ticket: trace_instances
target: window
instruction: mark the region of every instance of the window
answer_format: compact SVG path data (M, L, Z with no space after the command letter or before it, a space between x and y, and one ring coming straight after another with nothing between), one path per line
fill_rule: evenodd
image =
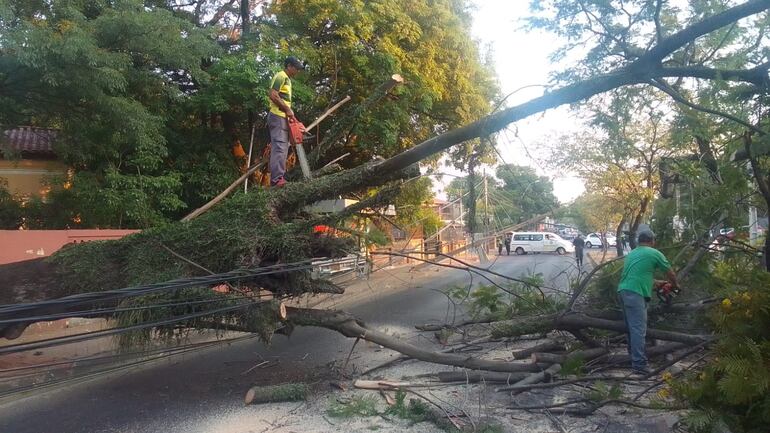
M535 235L531 235L531 240L536 241L541 241L543 240L543 236L542 234L539 234Z
M519 241L526 241L530 240L530 235L526 235L516 234L518 235L514 235L514 240Z

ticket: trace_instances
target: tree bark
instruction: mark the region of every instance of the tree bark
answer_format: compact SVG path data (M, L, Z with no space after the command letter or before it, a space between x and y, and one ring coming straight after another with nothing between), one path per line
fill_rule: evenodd
M561 369L561 364L554 364L545 370L537 373L532 374L523 379L508 387L495 388L495 392L512 391L517 387L523 387L527 385L535 384L541 382L550 380L552 376L558 373Z
M412 358L427 362L456 366L476 370L480 370L515 373L519 372L538 371L541 367L536 364L488 360L448 353L439 353L427 350L404 342L381 332L369 328L354 317L344 312L295 308L287 308L288 322L298 326L318 326L336 331L350 338L359 338L394 350Z
M529 375L529 373L498 373L490 372L468 371L447 371L447 372L438 372L438 379L442 382L462 382L471 383L488 382L507 383L514 383L523 379Z
M594 328L624 333L626 329L624 322L593 317L580 313L555 314L542 316L537 316L510 322L500 322L493 330L491 335L495 338L508 337L557 330L563 330L568 331L574 329ZM679 342L694 345L711 339L711 336L686 334L678 332L649 328L646 335L650 338Z
M627 216L624 214L621 220L617 226L615 235L616 237L616 253L618 258L624 256L624 251L623 244L622 240L624 235L622 229L625 224L627 220Z
M525 349L512 352L514 359L522 359L529 358L533 353L540 352L546 352L561 351L566 350L566 345L562 342L549 340L547 342Z
M594 349L580 350L564 354L557 354L541 352L533 353L530 360L534 363L541 363L562 364L569 360L576 359L580 359L586 361L594 359L607 354L607 350L604 348L592 348Z

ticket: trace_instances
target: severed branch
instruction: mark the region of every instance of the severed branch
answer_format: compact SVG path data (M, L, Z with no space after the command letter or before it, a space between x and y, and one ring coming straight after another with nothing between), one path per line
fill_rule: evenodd
M287 310L287 321L297 326L317 326L336 331L349 338L359 338L392 349L405 355L422 361L455 366L476 370L482 370L504 372L532 372L539 371L541 367L535 364L488 360L449 353L440 353L431 351L409 344L389 335L367 327L364 323L347 313L338 311L296 308L290 307Z

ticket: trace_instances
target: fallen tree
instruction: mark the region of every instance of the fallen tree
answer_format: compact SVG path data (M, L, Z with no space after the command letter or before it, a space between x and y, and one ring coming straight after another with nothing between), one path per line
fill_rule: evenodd
M316 256L337 257L356 250L351 238L314 237L311 228L317 224L337 224L354 213L388 204L403 184L419 175L416 163L467 140L489 136L511 123L555 107L577 102L619 87L647 83L653 79L669 77L717 78L760 86L767 85L768 63L746 70L669 67L664 60L674 52L703 35L770 8L769 0L751 0L702 20L664 38L618 70L559 88L519 105L505 109L460 128L439 135L389 159L370 162L353 169L321 176L312 182L290 183L282 189L255 189L221 201L195 219L153 228L117 241L94 242L69 246L53 256L50 261L65 294L98 292L212 274L220 278L195 281L185 286L166 284L169 289L164 296L139 292L128 301L119 297L65 297L60 302L35 305L25 309L0 307L0 330L5 338L17 338L27 325L48 316L75 317L94 309L103 309L106 317L114 317L126 330L143 323L147 329L209 328L213 327L259 333L266 339L281 326L320 326L385 346L415 359L477 370L543 373L556 365L494 361L450 353L437 353L416 347L367 327L360 320L341 312L289 309L285 321L275 315L273 300L294 297L307 293L338 293L342 290L330 282L311 279L307 261ZM560 330L574 332L589 328L623 332L623 323L571 311L582 290L582 284L565 312L496 323L492 336L507 337ZM381 187L379 193L338 214L321 217L304 210L311 203L372 188ZM693 346L709 341L709 336L651 329L650 337ZM224 276L233 269L263 269L281 264L293 265L260 273ZM170 303L176 301L174 308L142 309L144 304ZM224 294L210 290L221 283L237 283ZM194 304L199 301L226 306L207 310ZM203 320L194 320L222 307L228 309ZM387 82L376 94L375 101L384 96L389 89Z

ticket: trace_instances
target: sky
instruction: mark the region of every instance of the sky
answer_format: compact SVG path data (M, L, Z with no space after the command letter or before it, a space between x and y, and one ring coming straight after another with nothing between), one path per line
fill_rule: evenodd
M503 95L515 92L506 99L506 106L513 106L541 95L544 89L538 85L546 85L548 76L556 67L549 62L548 56L558 45L557 40L546 33L529 31L522 29L523 24L518 20L528 14L529 0L475 0L477 9L473 13L474 18L473 35L483 46L488 45L492 48L496 71ZM577 129L577 123L568 109L563 107L515 123L500 134L497 147L505 163L533 166L539 173L553 179L555 196L563 203L571 201L584 191L582 180L568 175L557 168L547 166L546 161L548 153L540 143L547 143L548 139Z

